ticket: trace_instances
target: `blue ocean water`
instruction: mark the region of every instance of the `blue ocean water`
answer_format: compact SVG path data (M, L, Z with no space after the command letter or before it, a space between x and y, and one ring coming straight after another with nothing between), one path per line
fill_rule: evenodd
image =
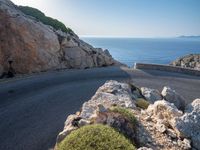
M199 53L200 55L200 39L192 38L159 38L161 39L155 38L156 39L150 38L94 38L84 37L83 40L89 43L95 47L99 47L104 49L108 49L112 56L117 60L128 65L129 66L133 66L134 62L149 63L168 64L174 60L182 56L189 54L195 54Z

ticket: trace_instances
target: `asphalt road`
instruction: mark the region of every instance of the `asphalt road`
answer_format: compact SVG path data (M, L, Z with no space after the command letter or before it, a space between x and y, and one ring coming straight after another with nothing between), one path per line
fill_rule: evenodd
M74 70L57 72L45 73L38 75L34 75L24 78L0 82L0 150L46 150L54 146L57 134L63 129L65 120L68 115L76 112L81 107L82 103L88 100L92 97L99 86L103 85L106 81L111 79L121 81L125 81L132 80L137 86L145 86L161 90L163 86L168 85L175 89L187 99L187 103L200 96L200 77L190 76L172 73L148 70L144 71L139 70L121 69L117 67L109 67L107 68L100 68L84 70Z

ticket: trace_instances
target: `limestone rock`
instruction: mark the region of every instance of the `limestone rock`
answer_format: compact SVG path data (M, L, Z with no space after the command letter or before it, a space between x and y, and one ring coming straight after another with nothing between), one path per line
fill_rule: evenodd
M52 70L59 69L69 69L73 68L82 69L96 67L100 67L114 65L120 65L120 63L114 60L111 56L107 50L105 51L95 48L81 40L79 38L74 32L66 33L59 30L57 32L53 27L43 24L33 17L26 15L19 10L17 6L13 4L10 0L0 0L0 41L0 76L2 72L8 72L9 67L8 60L13 60L13 66L12 66L16 73L21 74Z
M200 142L200 99L196 99L190 104L186 107L185 114L183 116L179 117L178 121L176 123L176 127L179 132L181 137L190 138L192 141L193 146L197 149L200 150L199 144Z
M173 62L172 61L171 65L176 66L178 66L186 68L192 68L198 70L200 70L200 54L189 54L191 55L187 55L183 57L179 58Z
M187 139L184 139L183 141L179 139L177 142L180 147L184 150L190 150L191 148L191 141Z
M164 133L167 129L165 125L160 123L157 123L156 126L156 128L159 132Z
M185 106L185 99L174 90L173 90L169 87L164 87L162 91L162 93L161 93L165 100L169 102L174 104L178 109L183 110L184 110Z
M73 131L77 129L79 127L77 126L76 126L74 121L77 120L78 121L81 119L76 115L69 115L65 123L64 130L62 132L61 131L57 137L57 143L61 142L65 137Z
M174 127L175 122L178 117L182 116L182 112L177 109L175 105L164 100L160 100L162 101L157 101L153 104L148 107L147 112L148 114L154 118L156 119L154 120L162 120L163 124L167 125L165 126L169 125L173 127Z
M158 100L162 100L162 97L159 91L157 90L144 87L142 87L141 90L142 93L147 100L151 103L153 103Z
M125 83L121 83L116 81L114 81L110 80L112 81L107 81L104 85L100 87L92 98L92 99L87 102L84 103L82 108L81 117L84 118L89 118L94 114L96 109L97 109L97 105L102 104L105 108L109 108L114 105L117 105L122 107L131 108L135 108L135 103L133 99L132 98L132 94L131 89L129 85Z

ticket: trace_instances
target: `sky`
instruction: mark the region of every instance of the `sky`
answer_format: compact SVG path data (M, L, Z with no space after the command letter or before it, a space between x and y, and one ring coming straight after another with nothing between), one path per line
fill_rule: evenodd
M76 33L80 36L120 37L172 37L184 35L200 35L200 0L12 0L15 4L29 6L34 7L44 12L48 16L55 18L63 22L66 26L71 28Z

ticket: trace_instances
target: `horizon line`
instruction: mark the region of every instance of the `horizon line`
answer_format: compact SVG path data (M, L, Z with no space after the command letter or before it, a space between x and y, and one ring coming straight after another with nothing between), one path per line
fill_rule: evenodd
M174 38L189 37L200 37L200 35L184 35L170 36L116 36L102 35L78 35L79 37L84 38Z

